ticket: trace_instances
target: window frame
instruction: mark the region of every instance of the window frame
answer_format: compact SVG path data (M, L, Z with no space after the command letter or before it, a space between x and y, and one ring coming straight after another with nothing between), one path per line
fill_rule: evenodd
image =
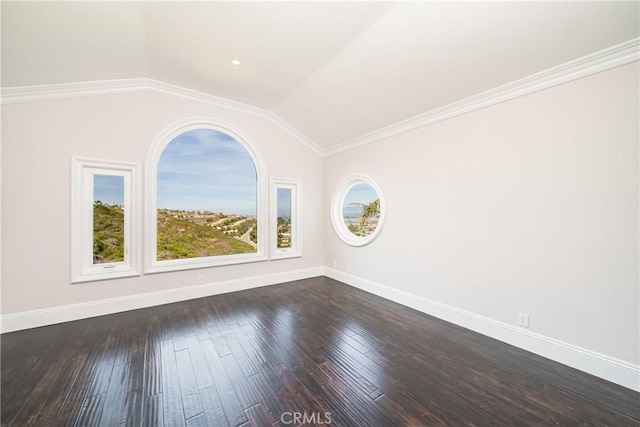
M351 246L358 247L368 245L376 239L382 230L385 220L387 212L386 203L380 188L373 179L366 175L360 174L353 174L345 178L337 185L332 197L330 212L330 216L333 228L337 236L345 243ZM345 197L352 187L361 184L369 184L376 192L380 201L380 215L376 228L370 235L362 237L357 236L349 231L344 221L342 211L344 203Z
M272 260L302 257L302 239L300 233L301 229L300 225L301 221L301 195L302 181L298 179L279 178L273 177L271 181L271 199L272 203L271 216L271 258ZM278 215L278 206L277 193L279 188L291 190L291 239L289 248L278 248L277 243L277 239L278 227L277 223Z
M234 126L226 122L208 117L190 117L178 121L168 126L157 135L148 153L145 166L145 231L145 274L204 268L264 261L268 259L268 185L262 157L257 147L249 137ZM249 253L169 260L157 260L157 183L158 163L165 147L176 137L183 133L197 129L208 129L224 133L233 138L246 149L253 161L256 171L257 207L256 211L258 231L256 253Z
M140 276L139 255L139 210L138 205L139 183L138 164L72 157L71 240L71 284L128 277ZM93 216L94 194L93 175L122 176L124 188L123 192L124 224L124 261L97 264L93 264L93 230L94 220Z

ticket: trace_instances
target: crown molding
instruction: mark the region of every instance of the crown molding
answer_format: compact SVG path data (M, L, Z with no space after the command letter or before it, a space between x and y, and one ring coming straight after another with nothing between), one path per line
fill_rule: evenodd
M0 89L0 103L6 104L41 101L88 96L136 92L147 90L176 96L246 113L265 118L289 134L314 152L322 156L329 156L451 118L575 80L640 60L640 37L622 43L481 93L401 121L332 146L325 149L287 122L269 110L160 81L146 78L140 78L4 88Z
M132 78L130 79L121 79L100 81L80 82L43 85L37 85L17 87L8 87L0 89L0 98L2 104L7 104L44 101L89 96L134 92L146 89L147 84L151 80L144 78Z
M419 128L457 116L497 104L552 87L640 60L640 38L636 38L608 48L501 86L401 121L332 146L324 150L325 156L329 156Z
M0 88L0 99L2 104L8 104L43 101L91 96L138 92L145 91L167 94L224 108L238 111L260 117L265 118L295 138L316 153L322 156L325 150L308 137L271 111L217 96L152 79L144 78L125 79L29 86Z

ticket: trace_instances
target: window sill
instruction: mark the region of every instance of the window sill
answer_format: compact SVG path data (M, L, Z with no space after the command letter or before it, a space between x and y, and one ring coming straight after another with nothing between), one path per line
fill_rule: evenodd
M149 274L205 268L242 264L267 261L268 257L261 254L240 254L238 255L230 255L222 257L219 256L213 257L217 259L212 260L211 257L207 258L199 258L183 259L160 261L155 261L145 270L145 274Z

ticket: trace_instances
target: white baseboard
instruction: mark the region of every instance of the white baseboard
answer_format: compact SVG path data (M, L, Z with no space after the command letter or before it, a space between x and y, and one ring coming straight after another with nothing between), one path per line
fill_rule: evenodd
M323 267L312 268L224 281L165 290L154 292L81 303L5 315L1 316L0 329L3 333L60 323L115 313L204 297L271 285L323 275L324 271Z
M564 342L479 315L366 279L331 268L325 266L324 275L354 287L414 309L496 339L612 382L636 391L640 391L640 366L636 365Z
M325 275L331 278L373 294L507 343L634 390L640 392L640 367L627 362L488 318L369 280L326 267L312 268L231 280L95 301L11 314L1 316L0 329L3 333L60 323L143 308L243 290Z

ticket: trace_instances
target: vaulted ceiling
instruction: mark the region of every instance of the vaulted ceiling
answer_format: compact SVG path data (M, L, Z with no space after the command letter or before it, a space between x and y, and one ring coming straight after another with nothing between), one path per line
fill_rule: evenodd
M639 36L639 2L615 2L259 2L2 2L2 87L8 87L147 77L271 110L325 149L389 125ZM242 62L238 67L230 63L235 57Z

